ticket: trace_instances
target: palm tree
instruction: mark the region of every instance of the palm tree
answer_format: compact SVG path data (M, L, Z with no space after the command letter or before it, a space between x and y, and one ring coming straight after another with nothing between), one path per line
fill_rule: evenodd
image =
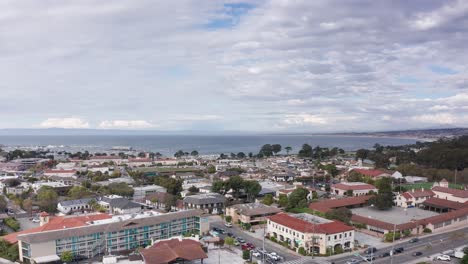
M286 147L285 148L285 149L287 153L288 156L289 154L289 153L292 149L292 147L288 146Z

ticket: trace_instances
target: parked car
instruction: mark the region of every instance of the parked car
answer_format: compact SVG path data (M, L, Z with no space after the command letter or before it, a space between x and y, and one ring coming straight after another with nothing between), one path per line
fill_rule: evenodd
M356 259L352 259L348 261L347 260L346 264L356 264L360 263L360 260Z
M259 251L255 250L252 252L252 254L253 256L258 258L262 256L262 255Z
M241 244L236 240L234 240L234 244L235 246L239 246Z
M409 243L415 243L419 241L419 239L417 238L413 238L409 240Z
M367 255L364 257L367 261L371 261L375 260L375 256L371 255Z
M268 256L268 257L276 261L282 260L281 259L281 258L277 253L273 252L270 253L266 255Z
M34 223L39 223L40 221L40 219L38 218L33 218L31 221Z
M402 247L398 247L400 248L396 248L395 247L394 252L398 254L398 253L402 253L404 250L404 248Z
M243 244L247 242L241 237L237 237L236 239L239 243Z
M232 226L232 223L226 222L225 221L225 226L229 228L233 227Z
M367 249L364 251L365 254L369 254L377 252L377 249L375 247L371 247Z
M380 253L379 257L382 258L391 256L390 252L385 252L381 254Z
M226 231L223 229L218 229L217 231L221 234L226 234Z
M233 233L228 232L227 235L229 237L233 237L234 236Z
M450 256L446 255L440 255L436 257L436 260L446 261L450 261L451 260Z
M423 253L418 251L419 252L415 252L411 255L414 256L419 256L423 255Z
M251 249L255 249L256 248L255 245L254 245L251 243L246 243L247 246Z

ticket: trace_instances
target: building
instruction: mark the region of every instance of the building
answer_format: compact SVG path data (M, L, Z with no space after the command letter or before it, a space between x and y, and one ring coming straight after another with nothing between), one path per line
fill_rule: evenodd
M186 239L174 238L167 240L159 241L154 244L150 247L146 249L141 250L140 253L142 256L145 264L160 264L185 262L186 261L192 263L192 261L200 260L202 264L204 259L209 258L205 252L202 247L201 243L192 239Z
M258 224L267 220L266 217L273 215L282 211L279 208L262 204L263 203L249 203L247 204L237 204L226 208L226 216L232 216L232 222L235 223L249 224L253 225Z
M308 253L312 252L316 254L327 254L327 252L333 252L346 250L354 248L354 228L341 222L330 220L309 214L298 214L292 215L284 213L281 213L268 217L267 228L267 233L269 237L274 237L279 241L288 243L292 249L298 250L302 246Z
M416 183L423 183L428 182L427 177L415 176L406 176L403 178L407 181L406 182L411 184Z
M183 199L184 209L200 209L207 213L218 214L222 213L224 210L225 200L226 200L224 196L220 194L216 193L208 193L206 194L202 194L187 196Z
M93 198L82 198L82 199L63 201L59 202L57 205L57 210L62 213L65 214L69 214L75 212L80 212L87 211L92 209L90 205L89 204L91 200L96 200Z
M133 187L134 191L133 200L135 201L144 202L145 198L145 197L158 192L165 192L167 191L166 188L156 185L147 185L149 186Z
M165 192L157 192L152 194L145 197L145 203L146 205L155 209L168 210L176 211L179 209L174 205L170 206L170 209L167 205L171 203L171 198L174 202L178 198L169 193Z
M105 208L109 213L116 214L128 214L139 213L142 209L143 205L131 201L126 198L116 195L109 195L111 196L106 196L98 198L97 200L98 204L99 204Z
M43 174L45 176L55 176L68 177L72 177L76 179L78 177L77 175L77 171L73 169L55 169L51 170L45 170Z
M193 233L200 234L205 233L209 229L208 222L201 218L202 213L198 210L189 210L185 211L162 214L154 212L148 212L141 214L113 216L102 214L96 216L64 217L48 219L49 216L40 216L45 223L40 227L8 235L5 239L10 242L14 236L18 243L20 262L32 262L59 261L63 252L72 251L74 258L89 258L101 255L106 252L110 254L127 254L134 251L138 248L150 245L153 240L168 239L175 236L180 236L186 233Z
M350 173L353 172L357 173L366 177L373 178L389 177L392 175L384 171L372 169L361 169L355 168L351 170Z
M331 186L331 192L337 195L344 196L344 195L353 196L362 196L366 195L370 192L373 191L371 192L378 193L378 189L374 186L370 184L359 182L344 182L336 184L335 184Z
M341 208L348 208L348 209L366 206L368 201L372 196L373 195L368 195L364 196L358 196L340 199L324 200L317 202L313 202L309 204L309 208L313 210L325 213L331 210Z
M445 199L451 201L462 203L464 203L468 202L468 190L463 190L450 188L448 187L448 183L444 186L442 182L439 186L435 186L431 189L434 193L436 198Z
M270 177L271 179L272 180L276 182L289 182L294 181L294 180L296 176L293 172L282 172L280 173L275 173Z
M401 194L398 194L395 198L395 204L400 207L407 208L413 207L417 207L424 203L425 200L430 198L434 196L435 195L434 191L421 189L422 190L415 190L413 189L412 191L408 191Z

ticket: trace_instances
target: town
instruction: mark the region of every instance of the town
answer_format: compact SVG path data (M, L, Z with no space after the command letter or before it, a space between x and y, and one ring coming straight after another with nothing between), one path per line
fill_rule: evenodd
M434 169L430 172L406 162L408 153L429 160L433 150L467 143L467 136L449 140L398 148L376 145L373 149L348 152L338 148L320 148L305 144L294 155L291 147L272 144L263 145L258 153L236 153L216 155L201 155L195 150L188 152L180 150L171 157L151 152L141 152L128 148L115 148L102 153L51 151L46 148L3 151L0 165L2 194L0 202L2 226L0 254L2 258L25 263L175 263L404 263L412 261L431 263L461 259L467 253L468 192L463 168L458 167L454 170ZM449 157L453 162L457 157Z

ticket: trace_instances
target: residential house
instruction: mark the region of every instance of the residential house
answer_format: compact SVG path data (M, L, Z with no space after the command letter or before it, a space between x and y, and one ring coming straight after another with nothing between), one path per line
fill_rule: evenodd
M134 201L143 202L145 201L145 197L152 194L159 192L164 192L168 191L164 187L156 185L146 185L148 186L133 187L134 191L133 198Z
M398 194L395 198L395 204L400 207L407 208L414 207L418 207L422 204L423 204L425 200L435 196L435 193L431 190L423 190L425 189L415 190L413 189L412 191L408 191L401 194Z
M62 213L65 214L69 214L75 212L82 212L92 210L91 206L89 204L91 200L97 200L94 198L81 198L83 199L70 200L62 201L57 204L57 210Z
M218 214L223 213L226 199L223 195L216 193L209 193L205 194L202 194L187 196L183 199L184 209L200 209L207 213Z
M352 196L362 196L366 195L371 191L377 194L378 190L374 185L360 182L340 182L342 183L335 184L331 186L331 192L337 195L344 196L346 195L351 196L348 194L352 193Z
M106 196L98 198L97 202L111 213L114 214L130 214L137 213L141 212L142 208L142 205L131 201L126 198L120 196L114 195L109 195L111 196Z
M232 223L238 223L255 225L265 221L267 217L275 214L281 212L281 209L271 206L265 205L261 203L250 203L246 204L237 204L226 208L226 216L232 216Z

